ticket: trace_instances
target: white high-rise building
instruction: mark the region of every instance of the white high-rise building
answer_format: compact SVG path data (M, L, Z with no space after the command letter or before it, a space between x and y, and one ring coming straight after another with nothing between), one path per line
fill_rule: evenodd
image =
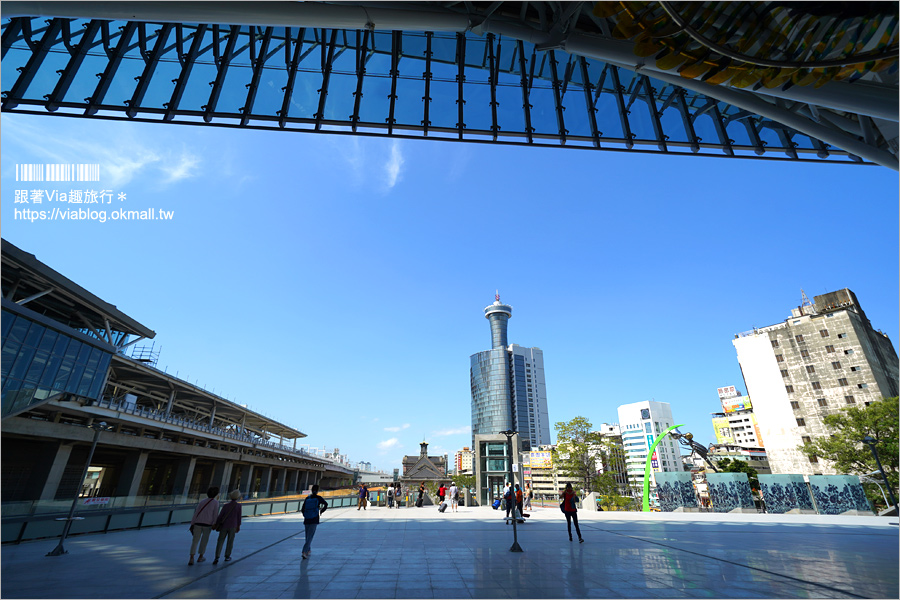
M833 466L816 457L808 458L798 447L816 438L831 435L823 417L853 405L860 406L898 395L898 360L897 353L887 335L873 328L852 291L845 289L817 296L813 304L804 298L803 305L792 310L792 316L783 322L736 335L733 342L765 447L772 473L834 474Z
M629 484L642 490L644 478L646 461L650 448L659 435L674 423L670 403L652 401L651 400L618 406L618 417L625 457ZM683 470L678 443L667 435L657 446L651 459L651 488L656 486L654 472L679 472Z

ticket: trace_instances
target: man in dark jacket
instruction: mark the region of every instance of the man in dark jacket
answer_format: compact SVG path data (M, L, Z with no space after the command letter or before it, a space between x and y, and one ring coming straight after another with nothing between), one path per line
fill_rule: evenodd
M302 559L308 559L311 552L311 544L320 520L319 519L320 515L326 511L328 506L327 502L318 495L319 487L317 484L312 486L310 495L304 501L302 508L302 512L304 517L305 535L305 543L302 550Z

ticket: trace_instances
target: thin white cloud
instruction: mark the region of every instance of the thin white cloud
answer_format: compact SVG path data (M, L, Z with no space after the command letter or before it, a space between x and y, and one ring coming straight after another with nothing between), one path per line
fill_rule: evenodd
M446 436L466 434L471 432L471 426L464 426L462 427L445 429L432 432L432 435L438 437L442 436Z
M181 155L172 162L167 161L160 165L160 169L166 174L165 182L169 183L178 181L192 177L196 173L197 169L201 162L200 158L187 152L188 151L183 149Z
M384 428L384 431L394 432L398 432L402 430L406 429L410 427L410 423L406 423L401 426L397 426L387 427Z
M401 169L404 163L404 159L400 149L399 140L392 140L390 156L386 165L387 187L392 189L401 178Z
M183 148L180 153L171 149L163 138L149 137L143 134L139 139L134 128L119 126L114 130L94 123L89 135L84 135L81 123L71 124L59 119L8 119L4 116L4 150L11 141L11 151L24 154L22 161L69 164L99 164L102 185L117 189L130 182L138 175L155 169L163 174L158 180L166 184L189 178L199 174L200 157Z
M398 438L390 438L390 439L382 441L377 444L377 448L382 451L386 451L393 448L397 448L401 447Z

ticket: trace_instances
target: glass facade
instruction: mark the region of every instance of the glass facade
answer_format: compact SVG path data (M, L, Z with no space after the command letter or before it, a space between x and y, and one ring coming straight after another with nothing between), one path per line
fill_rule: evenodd
M108 370L112 353L62 332L43 325L25 316L16 314L4 308L2 312L2 358L0 364L2 371L2 416L61 393L67 393L94 399L98 398Z
M479 442L479 470L481 474L479 494L479 499L482 505L488 505L496 498L501 497L506 482L509 478L508 447L506 442L500 441L493 442L489 441Z
M496 348L491 350L478 353L470 357L470 368L472 403L472 435L495 434L513 427L510 407L509 364L506 348Z

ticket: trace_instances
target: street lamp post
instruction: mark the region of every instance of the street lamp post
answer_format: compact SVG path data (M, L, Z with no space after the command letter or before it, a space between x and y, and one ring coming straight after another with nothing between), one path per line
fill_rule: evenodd
M513 452L512 437L518 433L512 430L507 430L499 432L507 437L507 442L509 465L509 475L510 485L513 486L514 483L512 465L513 457ZM523 550L517 542L517 520L515 510L515 496L514 487L511 488L512 497L511 500L513 503L512 514L513 518L512 518L514 541L510 549L511 552L523 552Z
M898 514L900 514L900 506L898 506L897 500L894 495L893 490L887 478L884 470L880 462L875 444L879 441L867 435L862 441L867 445L868 445L876 461L877 466L884 480L892 505L898 510Z
M106 422L101 422L94 426L89 426L95 430L92 444L79 481L68 515L65 519L56 519L65 521L64 527L57 545L53 550L46 554L46 556L57 556L69 553L64 548L63 544L71 528L73 520L80 519L73 516L80 496L81 489L98 442L100 433L107 428Z

